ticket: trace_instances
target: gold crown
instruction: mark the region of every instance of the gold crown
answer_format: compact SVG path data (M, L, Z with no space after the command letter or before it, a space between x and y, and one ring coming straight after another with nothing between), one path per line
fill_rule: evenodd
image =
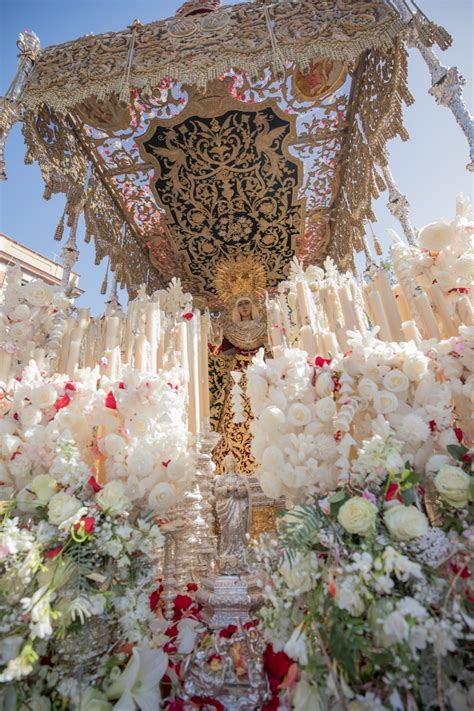
M180 8L176 12L176 14L184 17L212 12L220 7L220 0L186 0Z
M217 266L217 272L214 281L214 286L218 297L220 301L227 303L235 300L242 296L262 298L264 294L266 285L266 268L255 257L248 255L236 258L230 258L220 262Z

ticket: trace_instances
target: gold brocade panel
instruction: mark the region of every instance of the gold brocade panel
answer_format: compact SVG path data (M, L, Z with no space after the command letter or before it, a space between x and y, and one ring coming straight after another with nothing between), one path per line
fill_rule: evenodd
M297 198L303 171L301 162L289 154L287 149L290 138L294 140L294 119L279 109L272 100L249 106L237 102L225 92L221 81L214 85L217 95L198 97L172 121L159 119L152 121L146 135L137 140L143 159L151 162L154 168L153 191L158 204L166 213L165 228L189 278L183 278L185 289L191 284L193 293L213 300L215 295L213 284L216 264L228 257L255 254L266 269L267 281L271 286L285 278L295 251L296 242L303 230L304 200Z

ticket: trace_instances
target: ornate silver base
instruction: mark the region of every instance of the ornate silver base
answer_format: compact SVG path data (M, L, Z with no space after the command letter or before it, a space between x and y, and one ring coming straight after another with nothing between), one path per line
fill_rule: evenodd
M237 575L223 575L215 574L208 577L201 582L201 587L196 596L199 603L203 605L202 618L212 630L225 627L230 624L242 624L254 618L255 614L264 602L257 576L251 574Z

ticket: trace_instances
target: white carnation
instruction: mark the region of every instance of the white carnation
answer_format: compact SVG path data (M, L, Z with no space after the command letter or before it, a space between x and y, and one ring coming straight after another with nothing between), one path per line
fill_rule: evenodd
M278 408L274 406L266 406L260 414L259 421L261 427L263 431L268 432L272 432L276 429L284 424L286 419L284 413Z
M430 428L419 415L412 413L403 417L400 424L397 429L397 438L401 441L413 446L417 446L429 439L430 435Z
M393 393L386 390L381 390L376 393L374 397L374 407L375 411L379 414L388 414L396 411L398 407L398 401L397 397Z
M176 501L176 494L174 488L169 484L165 482L159 482L151 491L148 498L148 502L151 508L157 512L162 513L166 512Z
M43 384L33 389L30 399L33 406L40 409L45 409L54 405L57 399L57 391L51 384Z
M311 413L308 407L301 403L295 403L290 406L288 413L288 421L290 425L297 426L305 426L310 422L311 418Z
M413 352L405 358L402 368L403 371L411 381L417 382L421 380L428 370L429 359L420 351Z

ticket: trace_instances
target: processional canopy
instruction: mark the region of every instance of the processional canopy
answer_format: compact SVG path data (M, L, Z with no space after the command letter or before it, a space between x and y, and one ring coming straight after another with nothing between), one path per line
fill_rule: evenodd
M94 238L97 263L107 256L113 269L132 297L143 282L151 292L176 275L186 289L212 306L220 302L213 282L220 263L230 258L252 257L265 268L268 286L273 286L285 278L294 255L307 264L321 263L328 254L342 267L350 266L354 251L361 251L365 220L375 220L370 203L385 186L377 167L386 164L385 141L395 136L407 137L401 121L401 104L413 101L406 87L406 52L399 36L405 25L390 3L383 0L323 0L285 0L221 6L217 0L190 0L171 18L142 26L138 20L122 32L88 36L41 50L21 96L28 161L38 159L46 185L45 196L64 191L67 197L66 210L55 237L61 238L65 220L71 224L78 210L84 210L87 240Z

